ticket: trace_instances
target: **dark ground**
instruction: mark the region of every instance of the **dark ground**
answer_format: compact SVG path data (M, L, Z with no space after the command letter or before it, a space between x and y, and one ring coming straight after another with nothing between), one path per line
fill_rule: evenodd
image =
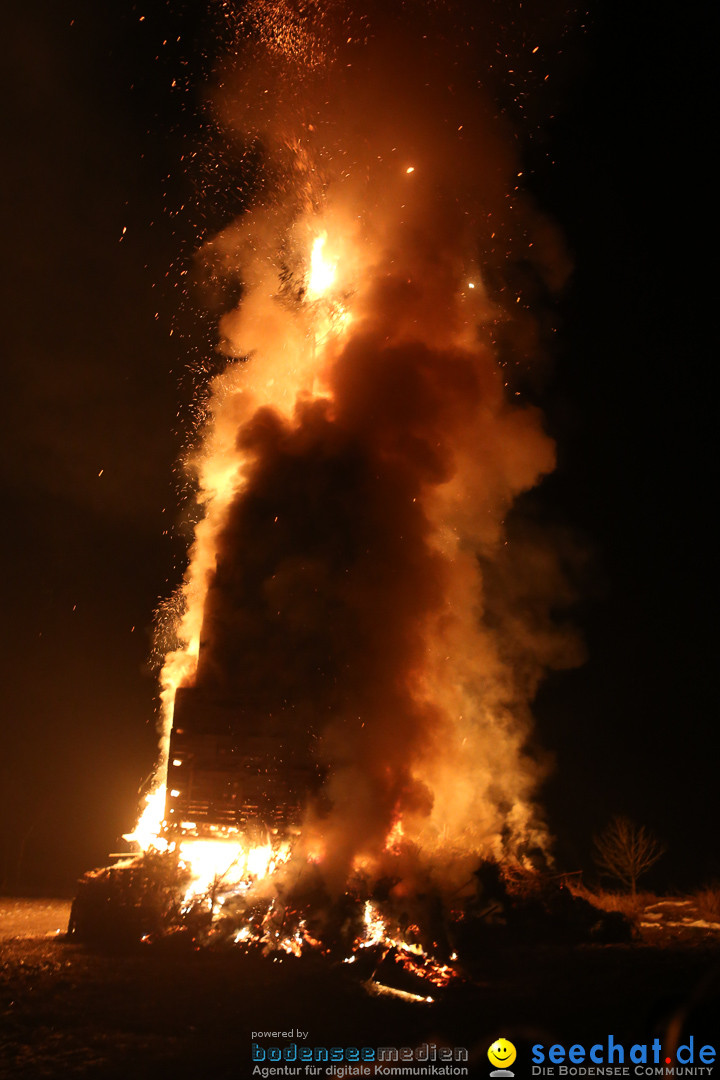
M353 978L352 969L309 959L276 961L237 952L170 952L157 949L121 954L95 952L68 942L56 931L67 923L68 902L0 900L0 1077L203 1077L243 1079L252 1076L252 1030L298 1028L309 1032L307 1046L418 1046L424 1042L467 1047L471 1056L470 1076L488 1076L487 1046L502 1034L517 1045L516 1078L530 1076L529 1047L536 1043L605 1043L609 1034L628 1045L661 1037L664 1052L670 1050L669 1024L682 1020L680 1043L694 1034L696 1046L717 1041L720 994L720 936L716 927L678 928L679 909L658 908L671 926L666 934L653 930L633 945L498 949L477 965L472 979L438 995L435 1004L423 1005L370 996Z

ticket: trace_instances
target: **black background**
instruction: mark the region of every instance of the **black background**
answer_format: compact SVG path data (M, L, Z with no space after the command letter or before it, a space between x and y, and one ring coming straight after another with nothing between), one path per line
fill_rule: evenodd
M4 579L0 834L0 886L27 891L71 889L76 875L102 861L134 819L138 787L153 764L156 682L150 664L153 609L180 579L186 545L176 463L189 425L194 378L187 370L211 358L209 323L193 319L182 301L182 271L199 239L238 209L198 196L198 176L181 158L204 140L197 91L218 47L209 13L197 3L140 5L33 1L6 13L3 77L3 559ZM701 60L704 31L697 12L599 4L586 15L573 10L558 98L538 137L525 147L526 181L538 205L559 223L576 267L558 308L555 368L540 394L550 429L559 442L559 467L539 494L548 518L569 528L589 555L575 618L585 637L589 660L582 668L549 678L537 700L538 741L555 755L556 769L543 794L563 869L591 871L590 838L617 811L651 826L669 845L649 884L686 888L719 875L715 666L712 281L709 67Z

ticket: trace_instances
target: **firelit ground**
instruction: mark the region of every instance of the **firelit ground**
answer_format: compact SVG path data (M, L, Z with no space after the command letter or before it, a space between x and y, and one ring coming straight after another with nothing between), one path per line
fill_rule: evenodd
M692 910L678 901L656 903L660 918L648 918L647 936L627 945L506 947L492 949L468 979L436 995L434 1004L422 1005L370 994L353 976L352 965L330 965L318 957L274 959L235 951L172 951L156 947L121 953L92 951L63 939L70 904L59 900L0 900L0 1077L16 1080L63 1077L251 1079L252 1031L298 1029L308 1032L307 1046L418 1046L424 1043L469 1049L469 1077L488 1076L487 1046L502 1034L518 1047L515 1077L530 1076L529 1047L535 1043L605 1041L609 1033L626 1043L665 1039L674 1021L697 1041L717 1042L720 995L720 936L708 926L661 927L684 918L693 923Z

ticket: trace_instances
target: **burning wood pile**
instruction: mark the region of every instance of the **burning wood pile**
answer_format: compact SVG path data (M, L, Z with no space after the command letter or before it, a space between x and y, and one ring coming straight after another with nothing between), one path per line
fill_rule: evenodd
M83 876L73 906L68 931L70 938L93 945L138 945L159 948L254 950L272 959L316 959L339 966L377 993L393 993L420 1002L433 1002L448 986L476 976L495 952L545 944L625 941L631 936L630 924L620 914L602 912L572 893L558 878L545 873L503 869L494 862L482 862L458 896L446 898L428 881L427 889L411 896L403 893L398 880L387 879L371 884L359 880L341 895L332 898L317 868L310 866L294 883L288 874L274 874L286 864L270 861L264 878L247 869L252 860L245 858L241 875L228 870L202 885L178 849L143 854Z
M565 273L561 244L520 191L518 161L495 105L483 97L477 71L489 39L469 12L421 3L385 4L361 13L330 4L316 20L312 5L250 3L223 6L232 47L219 64L212 98L218 134L256 162L254 178L242 171L242 213L197 252L197 285L220 315L217 348L227 363L207 384L190 469L197 501L184 581L160 613L161 753L144 812L130 839L145 852L83 878L70 922L73 936L260 949L276 957L320 955L425 1000L478 965L490 944L607 933L607 920L540 873L510 873L550 846L535 797L546 769L532 742L530 707L544 672L576 661L576 642L558 616L570 597L558 556L540 526L512 510L554 467L555 448L538 409L524 399L524 374L545 345L529 300L559 287Z

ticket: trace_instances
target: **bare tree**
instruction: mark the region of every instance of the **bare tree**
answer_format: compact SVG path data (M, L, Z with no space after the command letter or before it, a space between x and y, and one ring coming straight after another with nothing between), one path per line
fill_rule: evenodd
M603 832L594 837L594 860L601 874L615 878L630 888L632 895L636 894L637 880L650 869L666 850L663 844L643 826L638 826L625 817L615 816Z

